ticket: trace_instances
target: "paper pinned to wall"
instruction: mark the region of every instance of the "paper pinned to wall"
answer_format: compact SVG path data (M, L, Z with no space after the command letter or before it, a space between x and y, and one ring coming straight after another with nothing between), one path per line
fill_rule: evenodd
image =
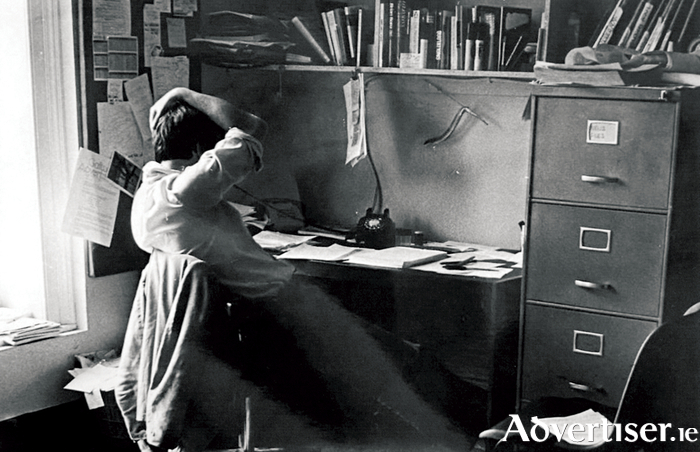
M367 143L365 119L365 102L364 75L361 73L343 86L346 108L346 118L348 142L346 156L346 164L353 166L367 156Z
M160 12L154 4L145 4L143 8L143 20L144 42L144 66L149 67L151 66L151 62L153 57L162 55L163 51L161 35L161 31Z
M110 159L114 152L120 152L138 165L142 167L144 158L144 144L131 107L128 102L119 102L111 104L106 102L101 102L97 104L98 121L98 133L100 154Z
M176 87L184 87L189 88L189 58L185 56L177 56L175 57L154 57L151 62L151 72L153 88L153 96L156 101L170 90Z
M187 48L186 33L185 20L182 18L177 18L169 17L166 19L168 42L168 46L171 48Z
M62 226L62 231L69 234L83 238L106 247L110 246L116 218L120 191L107 180L106 173L109 166L110 159L81 147Z
M152 140L149 123L149 112L153 102L153 98L147 73L125 82L125 89L127 98L141 135L143 143L143 162L144 164L155 159L152 144Z
M130 0L93 0L92 5L93 29L93 37L97 39L106 39L107 36L127 36L131 35L131 4Z

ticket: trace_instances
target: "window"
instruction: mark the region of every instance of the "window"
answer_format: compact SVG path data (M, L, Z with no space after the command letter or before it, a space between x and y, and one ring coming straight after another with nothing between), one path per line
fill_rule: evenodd
M0 73L0 107L4 110L0 124L0 246L3 257L0 261L0 305L26 309L38 317L86 327L85 314L85 269L83 241L64 234L60 230L78 150L78 115L71 3L66 1L16 0L3 5L0 21L0 46L4 69Z

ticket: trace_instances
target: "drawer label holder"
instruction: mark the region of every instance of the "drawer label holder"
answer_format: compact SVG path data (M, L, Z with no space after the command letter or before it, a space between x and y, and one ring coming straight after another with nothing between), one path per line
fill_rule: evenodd
M573 330L573 352L583 354L603 357L603 352L604 334L590 332L578 330Z
M589 120L587 120L586 142L590 144L614 145L618 145L619 141L619 121Z
M611 249L611 238L612 232L611 230L587 227L580 226L579 249L584 250L601 252L605 252L609 253Z

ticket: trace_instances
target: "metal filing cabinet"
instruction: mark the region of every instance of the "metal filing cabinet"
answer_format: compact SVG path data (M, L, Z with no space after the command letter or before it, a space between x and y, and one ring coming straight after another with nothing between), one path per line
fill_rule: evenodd
M525 259L521 311L521 335L519 367L519 398L521 405L542 397L581 397L615 408L618 404L637 351L650 332L667 319L681 316L686 308L700 300L700 126L699 91L694 89L611 87L599 88L538 86L532 96L532 134Z

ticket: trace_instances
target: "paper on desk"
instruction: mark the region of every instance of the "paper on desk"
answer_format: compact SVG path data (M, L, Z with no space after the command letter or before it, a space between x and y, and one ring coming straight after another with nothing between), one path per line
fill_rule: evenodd
M418 270L448 275L463 276L468 276L493 279L499 279L512 271L512 268L506 267L502 267L502 263L492 262L475 261L465 264L465 270L460 270L446 269L441 263L446 260L452 261L464 259L477 253L473 252L455 253L450 255L448 259L413 267L413 269Z
M278 257L278 259L295 259L308 260L331 261L340 261L346 258L352 254L360 251L360 248L349 247L337 244L333 244L327 247L315 246L305 243L300 244L300 245L290 249Z
M282 251L295 246L299 245L315 238L315 236L302 236L271 231L261 231L261 232L253 236L253 238L263 249L275 251Z

